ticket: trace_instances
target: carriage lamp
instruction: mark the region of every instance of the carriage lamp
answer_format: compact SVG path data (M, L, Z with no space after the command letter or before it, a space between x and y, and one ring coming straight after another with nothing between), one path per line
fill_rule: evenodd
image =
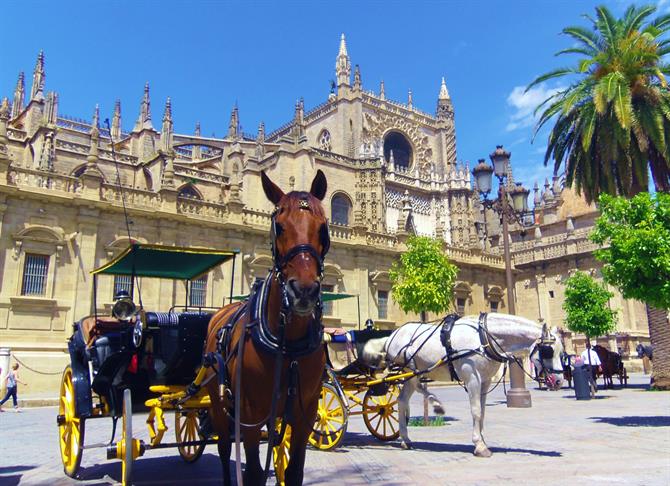
M136 314L137 310L136 306L126 290L120 290L115 296L115 302L112 308L112 316L117 319L123 321L128 321Z

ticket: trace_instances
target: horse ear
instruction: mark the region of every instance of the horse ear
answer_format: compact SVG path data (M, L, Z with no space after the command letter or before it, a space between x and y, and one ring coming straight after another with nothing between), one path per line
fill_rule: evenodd
M327 189L327 181L325 176L323 172L319 169L313 181L311 186L310 193L319 200L323 200L325 196Z
M548 334L548 327L546 323L543 323L542 328L542 337L545 338Z
M267 198L276 206L285 194L280 188L271 181L264 171L261 171L261 178L263 189Z

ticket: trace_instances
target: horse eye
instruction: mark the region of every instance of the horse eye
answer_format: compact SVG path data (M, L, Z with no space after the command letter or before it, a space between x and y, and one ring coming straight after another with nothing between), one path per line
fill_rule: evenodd
M281 224L277 223L275 225L275 236L278 237L282 234L284 230Z

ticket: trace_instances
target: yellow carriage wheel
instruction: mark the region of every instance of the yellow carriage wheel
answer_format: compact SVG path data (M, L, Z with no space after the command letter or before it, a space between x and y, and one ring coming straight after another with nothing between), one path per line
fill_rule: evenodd
M76 400L71 367L67 366L63 373L60 389L59 412L58 426L61 457L65 474L70 477L75 477L79 469L83 453L83 448L85 428L85 420L76 416Z
M200 435L199 426L198 410L189 410L184 412L177 411L175 414L175 431L176 439L178 443L202 441L206 438ZM205 448L205 443L194 445L179 445L178 448L179 453L183 460L188 463L195 463L202 455Z
M287 423L282 442L277 445L273 449L273 459L276 481L279 486L285 486L285 474L289 463L290 455L291 426ZM281 429L281 420L277 420L276 430L278 434Z
M363 405L363 418L366 426L373 436L383 441L396 440L399 436L398 401L399 391L399 387L395 385L390 385L385 395L374 396L369 388L364 396Z
M312 432L309 437L309 443L317 449L326 451L333 449L339 445L342 441L347 428L348 416L347 410L345 404L335 386L325 382L322 387L321 394L319 399L317 417L314 424Z

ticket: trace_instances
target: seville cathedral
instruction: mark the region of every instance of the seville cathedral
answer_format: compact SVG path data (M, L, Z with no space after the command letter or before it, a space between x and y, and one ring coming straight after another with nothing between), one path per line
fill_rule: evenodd
M256 134L241 133L239 108L233 107L225 137L203 137L198 124L191 135L174 133L171 99L166 100L159 119L146 84L137 111L129 109L134 124L123 123L121 103L117 101L109 126L92 104L92 118L84 120L63 115L58 93L47 89L44 53L39 54L28 91L23 73L19 73L16 90L1 102L0 119L0 343L25 365L22 376L32 391L57 391L73 322L92 312L92 280L90 271L109 261L129 244L122 206L127 206L132 240L168 245L241 250L238 258L192 283L147 279L140 283L144 308L162 310L187 302L195 306L221 306L225 296L246 294L255 280L266 275L272 263L268 236L272 206L261 189L260 172L265 171L284 191L307 189L317 169L323 170L329 183L324 206L329 217L332 245L325 264L324 290L354 296L326 304L324 321L327 326L355 327L370 317L380 328L391 328L418 316L404 314L394 302L388 272L411 234L431 235L443 241L446 254L460 268L453 302L456 312L506 311L505 267L500 244L498 216L483 210L468 165L457 161L454 108L444 79L437 84L435 113L424 112L413 105L411 90L405 104L386 98L383 81L375 92L364 87L359 66L352 66L343 34L335 64L337 82L322 104L307 110L300 99L289 122L269 132L261 122ZM512 255L517 313L562 328L564 283L570 273L578 269L600 275L588 234L598 213L566 188L557 176L534 192L536 225L525 231L512 227ZM601 338L603 344L630 357L639 341L649 342L646 305L623 299L617 291L610 305L619 311L617 333ZM127 277L101 277L97 288L98 313L109 313L115 290L131 286ZM583 339L566 334L567 351L582 351ZM113 141L118 170L111 150Z

